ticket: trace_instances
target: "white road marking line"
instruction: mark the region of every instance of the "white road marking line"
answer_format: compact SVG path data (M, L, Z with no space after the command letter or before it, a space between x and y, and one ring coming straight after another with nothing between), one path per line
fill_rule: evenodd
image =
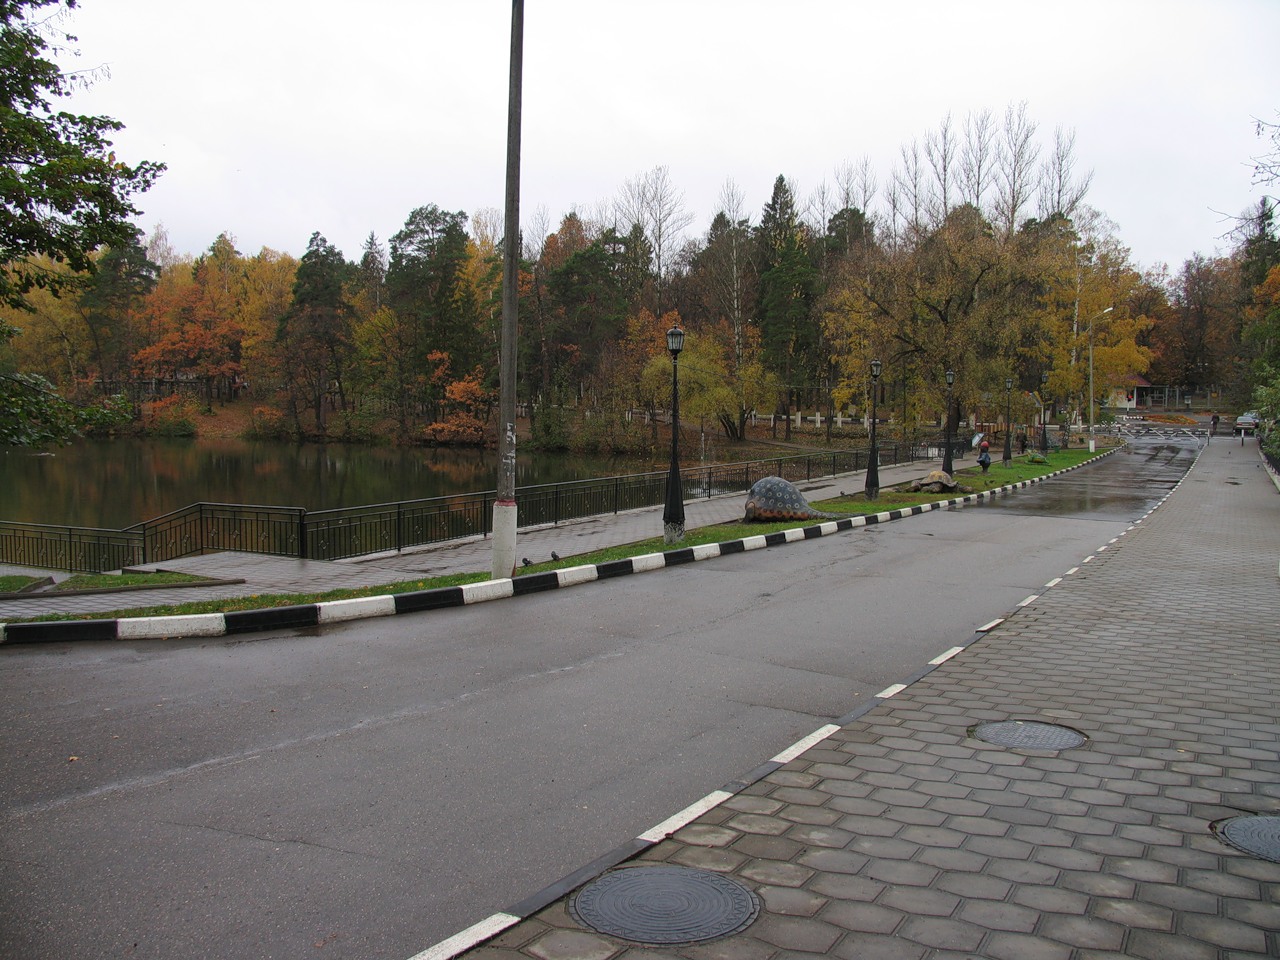
M409 960L446 960L492 937L513 925L522 919L506 913L497 913L463 931L413 956Z
M963 647L956 646L943 653L929 661L930 665L940 665L953 657L963 651Z
M793 745L771 759L771 762L787 763L801 755L809 748L826 739L839 730L838 726L828 724L819 729L812 734Z
M637 839L655 843L660 841L732 797L733 794L723 791L715 791L641 834Z
M998 618L979 628L974 632L983 633L987 632L1003 622L1005 618Z
M888 699L908 688L903 684L893 684L875 695L882 699Z

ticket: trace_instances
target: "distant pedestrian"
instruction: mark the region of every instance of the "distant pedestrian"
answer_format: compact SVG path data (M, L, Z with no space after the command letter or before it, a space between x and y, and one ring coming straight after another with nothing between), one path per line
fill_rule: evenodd
M1210 418L1211 429L1210 434L1212 436L1216 435L1216 431L1221 418L1219 416L1215 411Z
M986 474L991 463L991 457L989 451L989 443L984 440L980 445L980 452L977 459L983 473Z
M1018 433L1018 441L1020 454L1025 454L1027 449L1027 436L1025 432Z

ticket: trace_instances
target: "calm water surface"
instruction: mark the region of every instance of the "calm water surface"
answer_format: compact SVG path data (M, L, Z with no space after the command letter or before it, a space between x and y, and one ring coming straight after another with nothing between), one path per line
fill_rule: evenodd
M44 452L0 447L0 520L111 528L121 528L199 502L300 506L309 510L381 503L495 489L498 457L494 451L303 444L233 440L118 439L85 441ZM650 470L655 466L555 454L529 453L517 457L517 482L520 486Z

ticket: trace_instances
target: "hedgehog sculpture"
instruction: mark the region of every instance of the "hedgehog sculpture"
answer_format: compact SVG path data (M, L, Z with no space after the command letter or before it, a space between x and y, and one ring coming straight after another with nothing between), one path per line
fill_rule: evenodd
M777 476L770 476L758 480L751 488L747 496L744 520L748 522L767 522L788 520L835 519L834 515L814 510L795 485Z

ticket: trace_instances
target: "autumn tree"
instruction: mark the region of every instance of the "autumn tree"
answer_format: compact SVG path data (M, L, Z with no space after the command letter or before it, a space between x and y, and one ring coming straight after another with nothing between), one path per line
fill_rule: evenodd
M0 153L0 304L23 311L30 306L29 294L40 287L56 293L77 286L95 270L94 253L103 247L125 248L135 237L133 198L149 188L164 167L156 163L125 164L114 154L110 137L123 126L108 117L79 115L55 109L55 101L67 97L83 78L65 72L49 57L53 49L74 43L75 37L56 30L56 19L45 15L46 8L72 8L76 0L10 0L0 5L0 113L3 131ZM101 419L100 411L79 411L57 395L50 383L39 376L0 366L0 442L31 444L62 441L76 434L83 424ZM0 320L0 351L18 332L12 324Z
M230 236L223 232L191 266L191 283L171 292L179 294L159 320L153 341L135 354L134 366L141 375L156 376L173 381L190 380L202 385L206 406L211 405L215 390L229 396L231 384L242 372L241 358L244 330L240 322L239 304L243 293L243 259Z

